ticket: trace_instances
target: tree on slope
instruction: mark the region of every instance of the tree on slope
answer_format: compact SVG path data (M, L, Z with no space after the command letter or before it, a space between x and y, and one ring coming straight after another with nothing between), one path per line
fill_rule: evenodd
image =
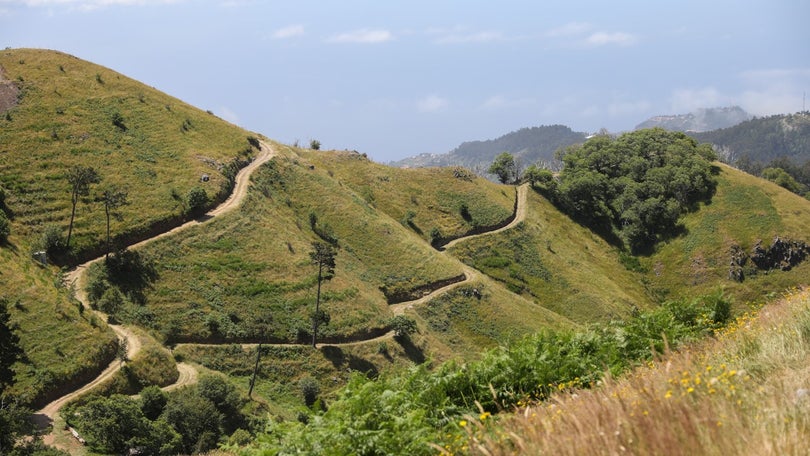
M657 128L626 133L617 138L597 136L580 145L568 147L563 155L564 167L560 174L557 190L558 200L567 212L595 229L615 236L634 252L650 248L658 241L676 233L679 216L694 207L696 203L710 198L717 185L711 160L716 159L710 145L700 143L680 132L670 132Z
M310 253L310 258L312 263L318 266L318 283L315 312L312 315L312 345L316 348L318 326L322 323L328 323L328 314L320 310L321 288L323 280L329 280L334 276L335 260L336 252L333 246L324 242L313 242L313 249Z
M115 211L122 206L129 204L128 197L128 193L124 190L115 186L110 186L105 188L97 200L101 201L104 205L106 218L106 252L105 259L109 259L109 254L111 250L110 241L110 216L112 215L118 219L120 218L120 214Z
M496 175L501 183L506 184L510 184L516 182L518 179L518 168L517 163L513 155L508 152L503 152L497 156L489 168L488 172Z
M71 186L71 200L72 208L66 245L70 249L70 244L75 216L76 207L81 197L89 195L90 185L100 182L101 178L94 168L80 165L77 165L70 168L67 173L67 179Z

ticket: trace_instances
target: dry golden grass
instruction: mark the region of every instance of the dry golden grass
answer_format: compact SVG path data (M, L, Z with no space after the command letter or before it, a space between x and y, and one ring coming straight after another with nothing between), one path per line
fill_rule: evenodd
M716 337L692 348L637 369L625 378L608 380L593 389L564 391L546 403L528 404L490 425L488 417L471 418L469 452L474 454L497 455L507 454L600 455L629 454L690 455L783 454L792 455L807 454L807 444L810 434L810 290L791 291L778 303L742 315Z

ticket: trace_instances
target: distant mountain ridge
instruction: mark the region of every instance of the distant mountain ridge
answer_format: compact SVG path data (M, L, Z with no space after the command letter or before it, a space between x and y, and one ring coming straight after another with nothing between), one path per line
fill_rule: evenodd
M658 127L673 131L696 132L701 132L731 127L745 121L749 120L753 117L741 108L737 106L730 107L708 108L702 108L686 114L672 115L661 115L652 117L636 126L635 130Z
M752 161L766 163L776 158L785 157L798 164L810 160L810 112L805 111L792 114L775 115L766 117L752 119L732 127L710 131L689 134L700 141L713 144L722 159L731 164L744 157Z
M507 134L495 139L465 142L446 154L422 154L391 163L394 167L464 166L479 172L485 171L498 154L505 151L512 154L525 165L542 161L549 162L553 160L555 151L562 147L584 142L588 134L581 132L576 132L564 125L549 125L551 126L528 127Z

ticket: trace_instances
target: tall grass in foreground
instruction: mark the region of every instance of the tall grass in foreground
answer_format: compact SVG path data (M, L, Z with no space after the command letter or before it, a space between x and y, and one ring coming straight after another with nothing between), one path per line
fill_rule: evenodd
M519 454L664 454L668 455L807 454L810 435L810 291L806 289L788 293L782 301L752 313L746 313L704 343L639 368L620 379L607 379L598 388L564 392L543 403L520 404L514 414L494 422L485 414L468 420L469 453L486 455Z

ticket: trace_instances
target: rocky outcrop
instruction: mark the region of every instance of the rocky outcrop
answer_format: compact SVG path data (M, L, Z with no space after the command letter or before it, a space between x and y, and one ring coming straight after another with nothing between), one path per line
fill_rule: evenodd
M763 248L761 239L754 246L751 259L758 269L767 270L778 269L784 271L788 271L806 259L810 252L810 247L804 241L794 241L787 239L783 239L777 236L769 248Z
M775 270L788 271L802 262L810 256L810 245L802 241L798 241L782 238L777 235L770 246L766 248L762 246L762 240L758 240L752 249L751 254L747 254L739 245L732 245L730 249L730 256L729 279L738 282L744 281L746 277L759 271L768 271ZM750 258L752 265L747 267Z

